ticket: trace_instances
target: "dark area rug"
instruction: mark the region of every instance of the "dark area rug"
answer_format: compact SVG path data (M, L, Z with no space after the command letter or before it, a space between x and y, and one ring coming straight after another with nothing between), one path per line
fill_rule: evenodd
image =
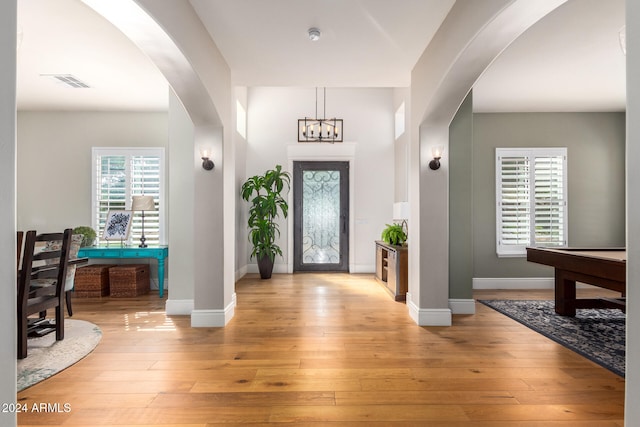
M554 312L554 301L524 300L478 300L482 303L511 318L539 333L576 352L620 376L625 377L625 314L616 309L578 309L575 317L560 316Z

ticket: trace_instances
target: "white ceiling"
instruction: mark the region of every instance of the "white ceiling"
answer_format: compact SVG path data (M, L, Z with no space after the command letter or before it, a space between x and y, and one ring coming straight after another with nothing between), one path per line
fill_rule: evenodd
M362 87L367 86L400 87L409 86L411 70L453 4L454 0L324 0L320 2L309 0L292 0L266 1L190 0L233 71L233 78L238 84L246 86L317 86ZM315 26L323 33L317 42L309 41L308 30Z
M306 0L242 0L190 0L229 64L234 84L248 86L404 87L410 84L411 69L453 4L453 0L325 0L321 2ZM167 83L151 62L116 29L79 0L18 0L18 28L21 35L18 52L17 75L18 109L23 110L113 110L146 111L167 110ZM625 107L625 58L619 45L619 31L624 23L624 0L570 0L515 41L491 66L474 87L474 108L478 111L622 111ZM91 87L73 90L42 75L71 74ZM318 42L309 41L306 31L317 26L323 34Z
M522 35L498 58L474 86L474 111L624 111L626 103L626 89L625 56L620 45L619 33L625 22L625 11L624 0L569 0Z

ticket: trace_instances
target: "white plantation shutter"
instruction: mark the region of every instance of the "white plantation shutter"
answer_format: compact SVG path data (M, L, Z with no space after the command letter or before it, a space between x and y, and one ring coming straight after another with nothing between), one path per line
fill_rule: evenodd
M566 245L565 231L566 227L565 219L566 203L565 196L566 183L565 164L566 155L560 154L559 155L535 156L535 187L534 191L535 213L533 234L535 246L561 246Z
M496 190L497 204L496 215L497 231L496 235L498 256L525 256L527 246L566 246L567 217L566 190L566 148L543 148L507 149L497 148L496 153Z
M154 211L144 211L144 232L147 244L157 245L160 241L160 228L158 204L160 199L161 190L160 185L160 157L151 155L140 155L131 157L131 170L132 196L143 195L149 195L153 196L156 208ZM131 234L133 243L139 241L142 233L142 217L141 212L134 212Z
M144 232L147 244L164 244L164 225L163 220L164 192L163 188L164 164L164 148L93 148L93 214L92 225L101 238L108 211L130 209L133 195L148 195L153 196L157 210L144 212ZM128 243L133 244L138 243L142 233L142 213L135 211Z
M525 246L529 244L531 224L530 207L531 209L529 157L524 156L502 156L500 163L500 191L499 214L500 222L499 233L501 245L512 246Z

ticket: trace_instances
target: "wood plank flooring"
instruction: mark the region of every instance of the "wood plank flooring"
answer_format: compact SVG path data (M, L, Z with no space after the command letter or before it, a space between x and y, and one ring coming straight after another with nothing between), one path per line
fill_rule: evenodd
M408 316L406 305L393 301L371 275L323 274L276 275L268 282L252 276L238 281L236 315L226 328L191 328L188 316L165 316L164 303L155 293L139 298L74 299L74 318L92 321L101 327L104 336L96 350L83 360L59 374L18 394L18 402L31 407L35 403L68 405L69 411L19 413L19 426L171 426L200 427L219 425L364 426L475 426L479 427L524 426L623 426L624 380L591 362L477 302L476 315L454 315L453 327L418 327ZM478 298L551 298L551 291L480 292Z

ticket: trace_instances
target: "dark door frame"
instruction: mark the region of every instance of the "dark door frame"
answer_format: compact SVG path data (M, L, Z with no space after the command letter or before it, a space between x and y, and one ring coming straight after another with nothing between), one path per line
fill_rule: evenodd
M349 272L349 263L350 207L350 161L325 161L319 160L317 161L293 161L293 168L293 238L293 271L334 271ZM302 225L302 170L339 170L341 175L340 190L340 262L329 264L304 264L301 257L302 237L301 229Z

